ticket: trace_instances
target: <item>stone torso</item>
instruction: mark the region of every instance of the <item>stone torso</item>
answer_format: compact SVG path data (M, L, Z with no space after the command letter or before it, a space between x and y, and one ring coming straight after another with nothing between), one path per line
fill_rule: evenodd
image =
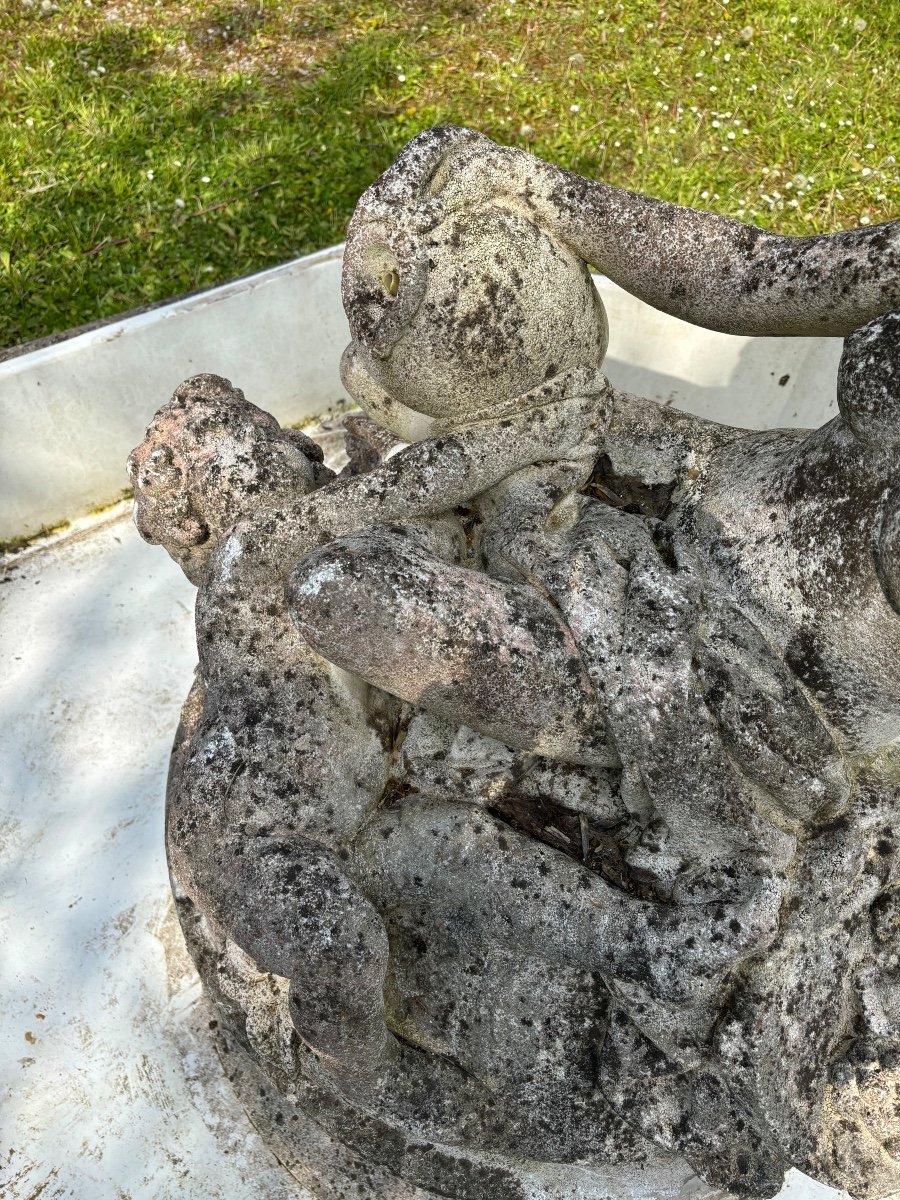
M712 459L699 480L687 487L672 522L692 539L711 572L765 630L849 752L868 754L900 737L900 618L885 590L878 566L878 535L886 499L898 480L887 459L864 448L838 417L823 429L806 434L782 431L745 435Z

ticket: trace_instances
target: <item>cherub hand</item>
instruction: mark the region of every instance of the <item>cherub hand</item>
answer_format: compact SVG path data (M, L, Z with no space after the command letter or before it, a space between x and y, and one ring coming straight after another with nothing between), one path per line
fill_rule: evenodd
M539 176L547 176L548 189L561 172L524 151L494 142L483 134L470 128L446 125L425 131L410 141L390 169L365 195L357 211L368 220L380 214L382 209L389 211L399 203L417 203L430 221L454 212L471 209L503 198L521 201L526 194L532 203L536 200L535 183Z
M501 145L473 130L453 127L455 136L448 144L431 178L429 192L438 201L443 213L473 208L500 198L520 198L524 186L540 164L530 155L513 147Z
M289 506L260 508L237 522L213 555L210 566L210 576L225 584L248 579L260 584L283 577L297 561L311 550L333 539L340 531L331 531L321 523L317 509L310 503L318 492Z

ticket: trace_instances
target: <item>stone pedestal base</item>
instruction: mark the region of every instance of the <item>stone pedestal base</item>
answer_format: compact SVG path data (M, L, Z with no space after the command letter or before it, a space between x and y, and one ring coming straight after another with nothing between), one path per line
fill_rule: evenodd
M666 1157L653 1167L608 1167L601 1172L566 1164L509 1161L485 1156L479 1160L470 1153L457 1156L451 1147L411 1145L406 1150L411 1171L432 1176L432 1187L418 1186L336 1139L296 1103L285 1100L245 1047L219 1022L216 1032L216 1048L226 1073L253 1124L280 1163L317 1200L474 1200L490 1194L497 1200L730 1200L729 1195L702 1182L686 1165Z

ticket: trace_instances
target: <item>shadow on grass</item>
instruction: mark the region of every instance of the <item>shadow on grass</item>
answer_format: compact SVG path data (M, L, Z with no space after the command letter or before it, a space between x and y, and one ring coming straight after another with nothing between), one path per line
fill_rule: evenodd
M43 164L56 185L12 203L12 266L0 304L0 343L13 344L115 313L135 303L178 294L341 240L358 195L384 169L411 132L385 107L381 90L393 75L398 39L375 30L341 46L312 78L287 82L243 75L193 77L156 70L159 57L144 31L114 29L73 47L63 72L48 83L58 122L43 146ZM73 69L78 60L117 63L116 73L88 83ZM140 87L130 91L120 86L123 71L142 71Z

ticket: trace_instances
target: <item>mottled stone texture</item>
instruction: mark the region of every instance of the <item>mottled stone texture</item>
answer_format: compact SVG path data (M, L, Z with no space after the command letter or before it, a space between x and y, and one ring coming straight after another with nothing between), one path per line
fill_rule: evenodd
M897 223L815 238L788 239L578 178L463 129L423 133L361 199L348 236L343 295L354 339L343 360L344 383L368 415L347 421L350 464L335 478L312 440L279 426L222 378L203 375L183 383L130 458L139 530L168 550L197 585L198 674L174 745L166 841L187 943L221 1015L222 1046L251 1106L290 1160L314 1123L343 1159L322 1157L321 1196L440 1196L482 1200L651 1200L774 1196L791 1164L864 1200L883 1200L900 1189L900 905L895 830L900 774L900 342ZM607 325L586 261L649 301L689 320L736 332L847 334L838 382L840 415L820 430L751 432L696 419L614 390L601 373Z

